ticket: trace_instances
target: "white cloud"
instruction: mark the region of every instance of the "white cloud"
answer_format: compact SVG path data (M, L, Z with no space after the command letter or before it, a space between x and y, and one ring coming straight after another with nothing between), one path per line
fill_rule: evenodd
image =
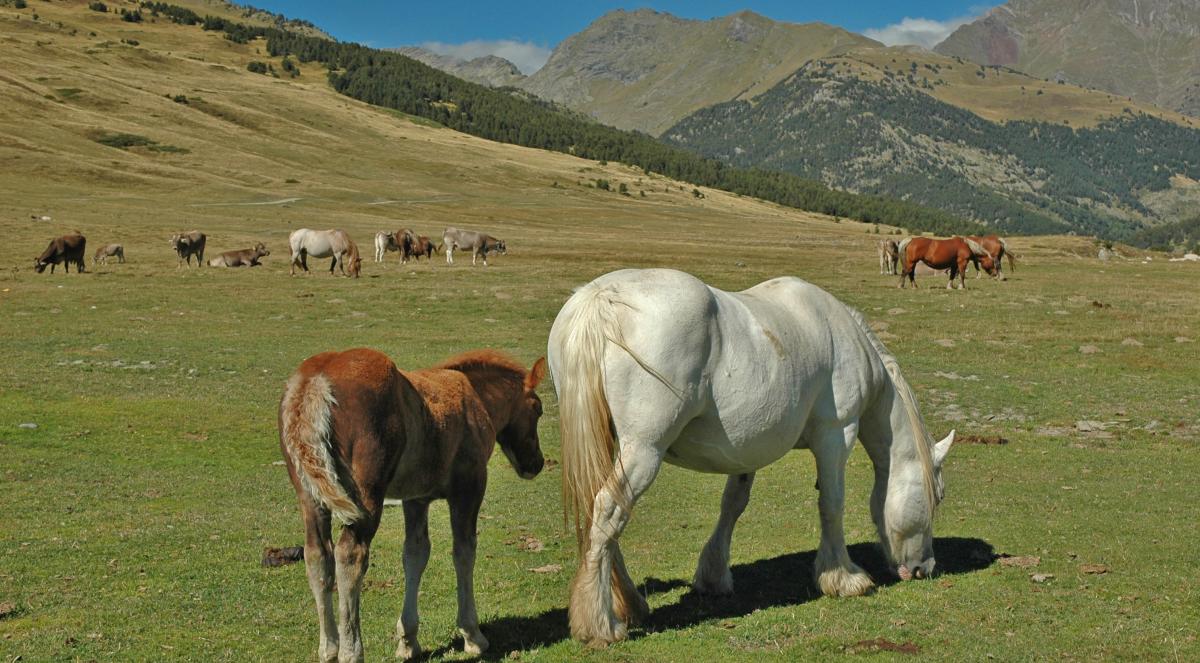
M955 18L944 21L921 18L912 18L906 17L897 23L875 29L867 29L862 33L867 37L881 42L888 46L899 45L917 45L931 49L946 38L957 28L978 18L978 15Z
M427 42L420 45L425 48L436 53L469 60L488 55L495 55L510 61L523 73L531 74L542 67L551 54L551 49L528 42L520 42L512 40L474 40L458 44L452 44L440 42Z

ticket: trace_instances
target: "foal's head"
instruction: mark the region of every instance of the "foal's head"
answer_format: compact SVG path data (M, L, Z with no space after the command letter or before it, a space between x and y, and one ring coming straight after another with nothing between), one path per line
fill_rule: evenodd
M523 478L531 479L538 475L544 466L544 458L540 449L538 433L538 422L543 412L541 401L536 392L536 388L545 375L546 363L545 357L538 359L526 375L523 382L523 391L514 406L513 412L506 427L499 431L497 439L501 448L516 472Z

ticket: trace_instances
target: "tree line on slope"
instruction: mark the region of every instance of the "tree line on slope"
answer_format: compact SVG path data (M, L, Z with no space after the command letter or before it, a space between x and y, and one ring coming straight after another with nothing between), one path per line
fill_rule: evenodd
M867 196L834 190L817 181L769 170L736 168L663 143L647 135L601 125L516 89L495 89L464 81L400 54L269 27L251 26L212 16L201 17L187 9L161 2L142 4L152 15L160 14L176 22L224 32L227 39L240 43L264 37L271 56L294 56L302 63L318 61L326 66L330 83L336 91L364 102L427 118L455 130L495 141L572 154L583 158L621 162L686 182L758 198L801 209L872 223L895 225L916 232L928 231L940 234L981 233L984 227L943 211L880 196Z
M1154 213L1142 204L1139 194L1169 188L1173 173L1200 179L1200 131L1141 114L1128 113L1086 129L1035 121L992 122L961 108L947 104L902 83L866 81L855 76L838 75L831 64L817 62L750 102L734 101L702 109L665 132L666 141L737 166L764 166L862 191L895 196L986 220L992 227L1027 233L1072 231L1118 238L1128 237L1142 226L1137 219L1154 219ZM979 155L986 155L995 170L1019 176L1022 182L1011 186L990 184L977 173Z

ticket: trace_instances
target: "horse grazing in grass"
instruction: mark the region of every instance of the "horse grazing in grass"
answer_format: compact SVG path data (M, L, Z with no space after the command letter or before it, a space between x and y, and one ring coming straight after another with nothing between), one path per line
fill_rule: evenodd
M1015 256L1009 248L1005 240L996 235L988 235L986 236L968 236L966 239L975 241L991 256L994 264L994 270L987 272L993 277L1003 281L1007 279L1002 270L1003 257L1007 256L1009 261L1010 269L1015 272ZM981 277L984 270L980 270L980 266L977 262L976 266L977 278Z
M123 245L119 244L107 244L97 249L92 258L93 265L99 264L107 264L107 259L111 257L116 257L121 264L125 263L125 258Z
M880 266L880 274L896 275L897 269L899 255L898 244L894 239L886 238L880 240L878 246L878 250Z
M289 244L291 252L291 275L295 276L295 267L299 264L307 274L308 270L307 257L311 255L316 258L332 258L329 273L333 275L335 267L339 267L343 275L358 278L361 270L361 259L357 245L350 239L349 235L340 229L316 230L302 228L290 233Z
M902 240L898 247L901 266L901 277L899 287L903 288L907 278L916 289L915 276L916 265L921 262L936 270L949 269L948 289L953 288L956 276L960 281L960 288L965 288L965 274L968 263L974 263L991 274L995 268L993 258L983 247L973 240L956 236L949 239L933 239L925 237L913 237Z
M384 354L366 348L318 354L304 361L289 379L279 410L280 446L301 507L306 533L304 560L320 623L319 660L363 661L358 602L368 564L369 547L379 525L385 497L402 499L405 522L404 565L405 584L404 608L396 629L400 640L397 656L410 659L421 654L417 638L419 584L430 553L427 519L431 500L448 500L458 592L458 624L467 654L479 655L489 644L478 627L473 588L477 519L487 480L487 464L497 443L521 478L532 479L545 465L536 428L543 409L535 389L545 373L546 360L540 358L529 371L504 354L486 350L463 353L433 368L401 373ZM330 527L333 515L346 524L335 547ZM340 618L334 621L332 595L336 577Z
M928 577L934 571L932 521L943 492L940 470L955 433L934 445L925 427L913 393L894 358L870 330L861 315L816 286L792 277L776 278L739 293L723 292L681 271L623 270L604 275L576 291L559 312L549 335L548 358L560 405L564 505L575 522L580 560L572 585L569 612L571 635L585 642L606 643L625 638L629 624L645 616L648 608L625 567L618 541L640 496L649 488L663 462L702 472L728 475L717 524L700 557L692 585L700 593L730 594L733 590L729 551L735 523L747 505L755 472L795 449L809 449L816 458L821 534L814 572L822 592L832 596L860 595L870 590L874 581L848 557L842 525L845 466L856 439L861 441L876 470L870 505L882 546L901 579Z
M375 234L374 242L375 254L375 262L383 262L384 256L386 252L400 251L400 247L396 240L395 234L384 231L380 231Z

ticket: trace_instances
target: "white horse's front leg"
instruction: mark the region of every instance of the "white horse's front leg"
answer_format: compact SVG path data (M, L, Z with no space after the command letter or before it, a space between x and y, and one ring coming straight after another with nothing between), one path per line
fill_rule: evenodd
M733 593L733 578L729 567L731 539L736 522L747 506L755 473L728 476L722 499L720 515L714 531L701 554L692 584L695 590L703 594L728 595Z
M869 575L851 561L845 544L843 524L845 466L858 432L858 423L854 422L841 429L831 427L820 433L819 437L812 441L811 448L816 460L818 477L820 522L822 531L820 543L816 558L815 574L818 585L823 593L829 596L857 596L869 592L874 585Z
M395 657L407 660L420 656L422 652L418 640L419 621L418 602L420 583L430 555L430 542L428 532L428 503L405 500L403 504L406 531L405 536L403 559L405 578L405 588L403 610L397 625L397 637L399 642Z
M633 506L653 481L661 465L661 455L655 447L623 443L616 474L594 498L591 521L577 573L572 583L569 611L569 618L572 635L580 641L603 645L626 638L629 624L648 615L649 609L644 597L638 592L625 568L617 540L629 521Z
M447 243L445 246L446 256L446 260L447 264L453 264L453 250L454 248L452 244Z

